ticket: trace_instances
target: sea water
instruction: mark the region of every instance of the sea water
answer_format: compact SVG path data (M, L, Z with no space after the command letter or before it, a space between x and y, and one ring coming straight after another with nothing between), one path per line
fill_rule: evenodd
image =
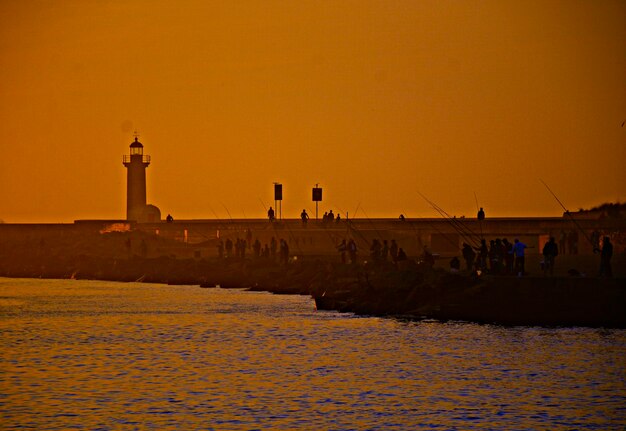
M410 322L387 318L365 317L316 310L312 298L305 296L281 296L248 291L151 284L68 280L0 279L0 429L66 430L71 429L100 430L136 429L183 430L549 430L624 430L626 426L626 331L613 329L510 327L432 321Z

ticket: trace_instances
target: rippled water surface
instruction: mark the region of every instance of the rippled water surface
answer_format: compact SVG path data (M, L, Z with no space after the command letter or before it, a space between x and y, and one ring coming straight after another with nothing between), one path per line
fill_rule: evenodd
M521 430L626 429L626 330L511 328L460 323L408 322L316 311L311 298L194 287L87 281L0 279L0 325L2 348L0 355L0 429L84 429L279 430L308 429L312 430L509 429Z

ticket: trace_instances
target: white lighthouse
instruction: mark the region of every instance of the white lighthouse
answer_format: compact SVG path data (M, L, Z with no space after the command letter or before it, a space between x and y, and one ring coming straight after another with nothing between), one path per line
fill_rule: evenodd
M155 222L160 221L160 210L156 207L152 205L146 205L146 169L150 164L150 155L143 155L143 145L139 142L136 136L130 147L130 155L123 155L123 164L127 169L127 220L142 222Z

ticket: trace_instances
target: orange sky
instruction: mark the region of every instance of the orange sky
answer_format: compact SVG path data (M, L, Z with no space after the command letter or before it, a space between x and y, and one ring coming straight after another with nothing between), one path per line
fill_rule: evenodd
M570 210L626 199L626 91L626 1L268 1L74 0L54 1L2 0L0 4L0 219L9 222L67 222L87 218L125 218L126 171L121 162L136 129L153 163L148 169L148 201L178 219L228 217L264 217L264 205L273 204L272 182L284 183L283 217L296 217L304 207L314 213L310 190L317 182L325 189L321 210L352 214L360 206L357 217L438 216L419 196L420 191L453 215L476 215L475 193L489 216L560 215L563 211L539 180L544 179Z

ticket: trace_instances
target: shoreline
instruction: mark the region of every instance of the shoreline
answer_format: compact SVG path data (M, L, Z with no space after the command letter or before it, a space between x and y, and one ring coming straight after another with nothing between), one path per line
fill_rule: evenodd
M396 317L418 320L429 319L462 321L509 326L574 326L626 328L626 282L625 278L506 276L487 275L479 278L449 272L440 268L428 268L407 260L397 267L390 263L345 265L325 258L295 260L286 265L277 263L269 259L219 259L208 260L178 259L169 257L151 258L132 257L128 259L93 257L82 255L75 259L58 257L25 265L9 265L6 260L0 264L0 276L14 278L84 279L107 281L157 283L176 285L193 285L204 287L236 288L280 294L311 295L319 309L375 316Z

